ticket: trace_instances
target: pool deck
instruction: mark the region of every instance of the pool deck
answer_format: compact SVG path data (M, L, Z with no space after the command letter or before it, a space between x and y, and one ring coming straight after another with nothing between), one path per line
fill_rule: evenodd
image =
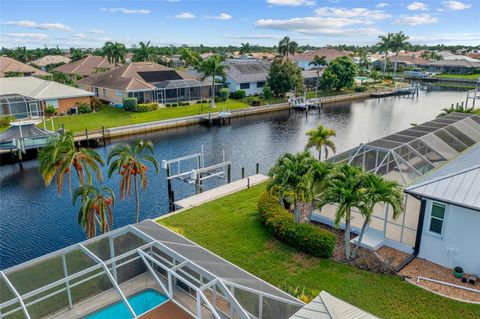
M173 302L169 301L157 307L145 314L138 318L143 319L193 319L193 317L191 316Z

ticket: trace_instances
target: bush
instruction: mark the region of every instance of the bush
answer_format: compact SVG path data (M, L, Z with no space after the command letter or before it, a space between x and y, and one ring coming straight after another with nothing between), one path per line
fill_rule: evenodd
M132 98L127 97L123 98L123 107L125 111L134 112L137 110L137 105L138 103L137 98Z
M56 110L53 105L49 105L51 104L47 105L45 111L47 115L47 116L51 116L55 115L56 111Z
M266 100L271 99L273 97L273 93L269 86L263 86L262 91L263 98Z
M158 103L156 102L151 102L153 103L139 104L137 106L137 112L146 112L153 111L158 109Z
M0 127L5 127L9 126L11 122L15 120L15 117L11 116L6 116L4 117L0 117Z
M336 237L333 233L310 224L300 224L295 222L292 214L291 214L279 204L275 197L265 191L260 197L257 205L262 221L269 233L280 241L305 253L316 257L327 258L331 257L336 244Z
M228 100L230 93L228 88L223 88L219 91L218 95L221 99L222 102L224 102Z
M214 99L216 103L218 103L223 102L222 98L218 96L214 96L216 97Z
M354 89L355 92L364 92L366 91L366 87L364 86L356 86Z
M177 103L171 103L171 107L176 107L180 105Z
M256 107L254 106L259 106L261 105L261 101L260 98L259 98L255 96L248 96L250 97L246 98L246 102L250 105Z
M89 104L83 103L81 104L77 104L78 109L78 113L84 114L82 113L88 113L92 112L92 108Z
M191 104L188 102L179 102L179 105L182 106L188 106Z
M200 102L202 103L208 103L211 101L209 99L205 99Z
M231 98L236 99L242 99L246 97L246 93L245 90L236 90L235 92L231 93Z

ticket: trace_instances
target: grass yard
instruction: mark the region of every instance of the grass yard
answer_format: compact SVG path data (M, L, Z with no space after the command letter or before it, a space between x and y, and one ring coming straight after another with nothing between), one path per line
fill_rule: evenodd
M445 78L462 79L471 79L475 80L480 77L480 74L467 74L463 75L447 74L438 74L440 75L435 75L436 78Z
M280 288L285 286L305 288L309 290L316 289L324 290L382 318L480 318L480 305L467 304L444 298L407 283L399 276L382 275L361 270L329 260L325 260L306 256L277 241L267 233L260 222L256 207L257 199L266 186L263 184L200 206L160 221L164 224L180 228L188 238L241 267Z
M233 100L229 100L225 102L216 103L217 108L212 110L207 103L202 104L193 104L189 106L184 106L164 108L154 111L141 113L129 112L110 106L106 106L100 111L93 113L59 117L54 118L55 129L61 128L62 123L66 129L75 132L84 131L85 129L92 130L101 129L102 126L109 128L133 124L144 123L154 121L170 119L207 113L220 111L224 108L231 110L245 108L250 106L244 102ZM51 129L51 121L47 120L46 128ZM43 127L42 123L38 126Z

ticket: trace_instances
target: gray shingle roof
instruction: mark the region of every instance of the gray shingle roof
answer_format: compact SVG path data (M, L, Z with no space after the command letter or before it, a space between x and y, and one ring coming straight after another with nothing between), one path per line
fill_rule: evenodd
M270 69L270 64L266 62L260 61L256 61L254 62L231 62L225 63L229 66L226 72L229 77L237 83L248 83L253 82L266 81L268 73Z

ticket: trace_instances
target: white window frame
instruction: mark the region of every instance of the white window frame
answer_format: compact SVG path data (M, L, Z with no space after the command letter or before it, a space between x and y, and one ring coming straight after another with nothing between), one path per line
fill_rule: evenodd
M444 236L445 225L447 220L447 209L448 205L444 203L436 201L432 201L430 207L428 225L428 233L434 236L441 238L445 237ZM443 219L437 218L439 217L432 216L433 207L435 204L444 207L444 215ZM442 226L440 234L431 230L431 224L432 218L443 221L442 222Z

